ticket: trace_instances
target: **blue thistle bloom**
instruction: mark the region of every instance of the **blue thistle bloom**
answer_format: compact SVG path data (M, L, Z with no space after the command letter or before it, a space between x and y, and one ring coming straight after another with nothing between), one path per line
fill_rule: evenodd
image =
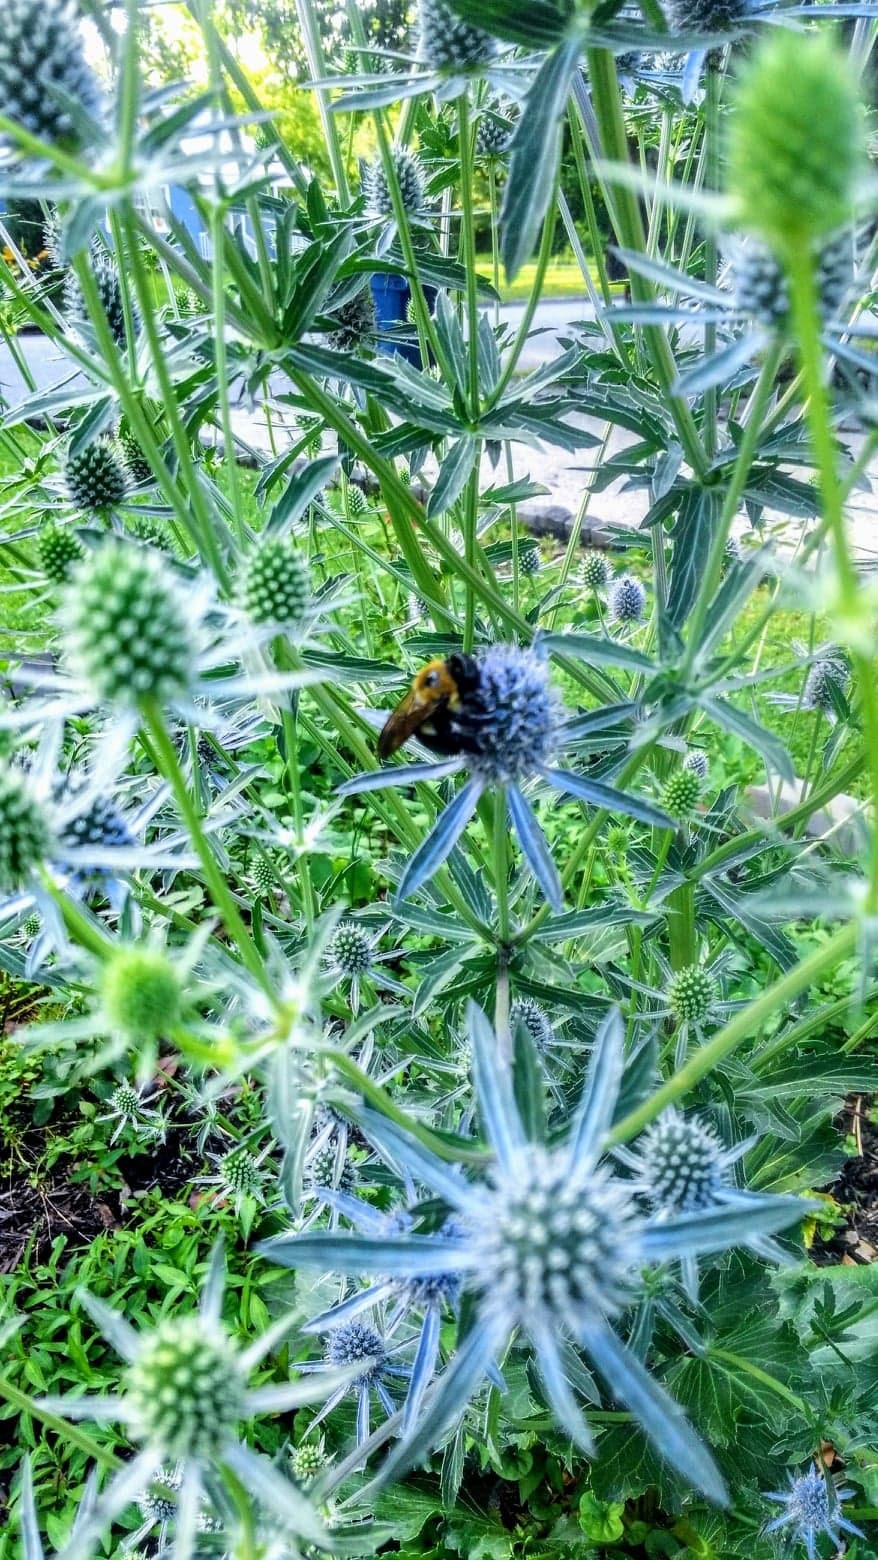
M359 1320L348 1320L328 1332L324 1361L310 1362L299 1366L300 1372L316 1374L327 1371L336 1379L339 1371L363 1366L354 1377L332 1392L308 1428L313 1429L333 1410L350 1390L357 1394L357 1445L362 1444L370 1434L371 1410L371 1395L374 1391L388 1417L397 1411L387 1387L388 1380L409 1376L409 1367L393 1364L385 1338L373 1325Z
M641 582L627 573L615 580L610 587L609 605L611 618L618 623L638 623L642 619L646 601L646 591Z
M422 1183L449 1208L453 1223L436 1233L337 1231L279 1237L258 1248L271 1260L292 1268L311 1266L353 1276L369 1272L403 1281L432 1273L457 1274L470 1301L468 1327L448 1365L429 1391L429 1412L409 1428L387 1458L381 1476L393 1477L425 1455L456 1423L516 1334L529 1340L548 1400L562 1429L590 1456L595 1450L576 1383L589 1378L579 1351L585 1352L617 1402L626 1406L677 1472L715 1501L725 1501L724 1483L712 1459L675 1404L618 1333L619 1319L642 1291L644 1268L728 1248L793 1223L809 1205L795 1197L766 1195L747 1205L682 1212L661 1220L638 1211L628 1183L601 1162L606 1136L614 1117L623 1069L624 1035L620 1017L613 1012L599 1031L566 1144L550 1147L528 1138L496 1038L483 1012L471 1002L468 1017L474 1080L483 1130L493 1154L484 1176L470 1178L365 1106L358 1115L362 1126L382 1155Z
M740 1188L733 1181L734 1167L756 1140L752 1136L730 1148L725 1147L711 1125L698 1116L685 1116L675 1108L668 1109L642 1133L635 1151L621 1148L616 1156L634 1172L636 1192L651 1206L658 1223L687 1214L727 1208L752 1209L762 1203L764 1194ZM769 1236L759 1233L745 1243L768 1260L783 1260L784 1252ZM698 1265L694 1255L681 1258L684 1287L691 1299L698 1300Z
M784 1508L780 1515L766 1525L765 1532L785 1530L784 1537L788 1546L797 1541L803 1544L810 1560L815 1560L817 1537L822 1534L829 1538L838 1550L842 1545L842 1533L864 1538L862 1531L842 1515L840 1502L854 1494L851 1489L838 1489L826 1471L811 1465L806 1473L797 1477L789 1473L790 1489L779 1492L767 1492L766 1499L781 1503Z
M496 785L504 793L510 820L529 868L553 910L560 911L563 900L561 882L547 842L522 786L531 779L542 779L556 791L659 827L673 826L663 811L606 783L550 766L552 755L569 737L539 646L528 648L496 643L478 652L468 673L471 682L450 717L451 737L459 751L436 762L412 764L357 776L339 787L339 795L354 795L398 785L442 778L466 768L471 777L443 812L407 864L398 888L398 898L405 899L434 875L460 839L486 790Z
M317 1332L382 1305L390 1305L385 1331L389 1337L416 1312L421 1314L421 1323L403 1416L404 1433L415 1423L427 1388L434 1375L439 1353L440 1331L443 1316L456 1310L461 1288L461 1277L458 1271L426 1268L422 1273L397 1276L390 1274L343 1300L307 1324L305 1332ZM382 1238L412 1232L414 1215L405 1207L386 1213L380 1212L364 1201L340 1191L327 1195L336 1213L343 1215L357 1229ZM438 1239L455 1237L463 1233L463 1225L452 1216L444 1221L438 1233Z

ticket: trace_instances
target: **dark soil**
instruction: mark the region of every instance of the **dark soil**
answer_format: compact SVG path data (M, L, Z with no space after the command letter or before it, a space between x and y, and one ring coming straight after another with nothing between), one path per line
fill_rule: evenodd
M846 1214L846 1222L838 1227L829 1239L816 1239L811 1255L819 1265L848 1264L865 1264L878 1260L878 1128L872 1125L867 1113L873 1103L858 1096L847 1102L839 1127L841 1131L854 1137L860 1152L846 1161L834 1183L826 1189Z
M27 1139L22 1146L16 1163L7 1165L0 1189L0 1273L13 1271L29 1245L36 1261L46 1260L54 1240L63 1235L69 1249L87 1244L104 1231L121 1227L130 1215L136 1218L136 1195L155 1190L168 1198L177 1197L201 1170L201 1161L182 1150L176 1133L167 1143L154 1145L150 1152L121 1158L116 1165L124 1184L120 1190L108 1189L95 1193L73 1177L74 1163L61 1159L46 1178L39 1175L39 1143L34 1140L32 1160Z

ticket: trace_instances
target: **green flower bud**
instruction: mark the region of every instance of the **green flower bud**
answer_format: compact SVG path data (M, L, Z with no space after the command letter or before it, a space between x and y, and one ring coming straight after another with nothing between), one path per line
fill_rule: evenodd
M718 995L718 987L715 978L700 965L685 966L674 974L668 990L668 1000L672 1015L677 1022L700 1022L708 1017Z
M673 818L680 820L688 818L692 813L698 801L700 793L700 781L697 774L692 769L684 767L672 774L665 785L662 796L662 805L666 813Z
M849 216L855 183L864 154L864 127L856 81L845 58L825 34L805 34L778 27L765 39L738 83L734 115L730 126L728 187L737 203L742 224L763 236L778 250L790 250L842 224Z
M300 627L305 618L311 598L310 579L307 564L295 544L288 540L270 538L261 543L248 561L244 581L244 610L255 624L274 624L291 628Z
M62 584L68 581L73 566L85 556L84 549L74 531L67 528L62 529L50 522L42 527L38 539L38 550L41 565L47 578L54 583Z
M156 1040L174 1028L180 1019L182 991L178 974L165 954L157 950L135 947L119 948L103 968L101 992L104 1009L111 1025L132 1039Z
M47 823L37 801L31 796L24 776L4 766L0 770L0 893L10 893L21 887L32 870L44 859L49 849L50 837Z
M127 1373L127 1399L135 1438L161 1448L168 1457L210 1459L219 1456L243 1416L244 1377L232 1344L219 1330L200 1316L166 1317L143 1341Z

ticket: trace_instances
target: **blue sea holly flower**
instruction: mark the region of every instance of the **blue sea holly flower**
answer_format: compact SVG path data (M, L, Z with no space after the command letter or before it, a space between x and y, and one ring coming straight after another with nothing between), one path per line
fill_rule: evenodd
M52 1411L69 1419L121 1422L139 1450L119 1468L97 1499L87 1521L59 1554L56 1560L86 1560L117 1518L151 1486L153 1479L172 1463L180 1482L176 1495L174 1554L177 1560L193 1560L207 1479L222 1481L224 1469L230 1469L260 1509L271 1511L302 1539L320 1549L333 1549L331 1536L308 1496L240 1438L239 1426L257 1414L293 1411L348 1383L350 1369L337 1370L329 1383L286 1382L249 1388L248 1375L278 1346L290 1326L285 1317L242 1350L221 1326L221 1310L224 1274L220 1249L215 1250L197 1313L164 1315L150 1331L136 1332L120 1313L83 1291L82 1303L125 1362L123 1391L117 1396L51 1399Z
M787 1548L796 1542L803 1544L810 1560L815 1560L817 1537L825 1535L839 1551L843 1546L842 1533L862 1538L866 1537L861 1530L842 1515L840 1502L855 1493L849 1489L838 1489L827 1471L812 1465L807 1472L797 1477L789 1473L790 1488L786 1491L766 1493L766 1499L781 1503L784 1508L780 1514L766 1525L765 1532L781 1532Z
M380 1307L385 1315L385 1333L388 1338L416 1315L421 1319L403 1414L403 1432L407 1431L418 1417L424 1394L433 1377L439 1356L440 1332L443 1317L456 1312L461 1286L461 1276L458 1272L426 1268L422 1273L400 1277L390 1274L348 1296L307 1324L303 1331L318 1332ZM327 1195L334 1209L358 1230L383 1237L412 1231L415 1223L414 1213L405 1207L384 1213L361 1199L340 1190ZM452 1217L445 1220L438 1233L438 1239L453 1237L463 1231L459 1221Z
M623 1071L624 1033L619 1014L610 1014L598 1033L566 1143L550 1146L528 1138L497 1041L483 1011L470 1002L468 1020L473 1075L483 1132L492 1153L482 1176L471 1178L424 1147L422 1143L364 1106L357 1118L376 1148L425 1187L448 1208L453 1224L435 1233L337 1231L277 1237L259 1248L269 1259L292 1268L311 1266L353 1276L372 1273L401 1280L433 1272L460 1275L468 1324L449 1363L425 1395L424 1414L389 1453L381 1478L393 1477L424 1456L457 1423L493 1366L517 1336L530 1344L549 1404L563 1430L589 1455L596 1453L577 1384L590 1384L584 1353L616 1402L626 1407L678 1474L717 1503L725 1500L724 1484L715 1463L674 1402L623 1340L623 1315L644 1290L644 1269L702 1253L721 1251L794 1222L809 1205L793 1197L767 1195L751 1206L688 1211L660 1220L638 1208L630 1187L602 1160L606 1136L613 1120Z
M432 661L417 674L410 693L388 720L379 742L379 751L388 756L413 734L441 757L438 762L412 764L358 776L338 788L345 795L442 778L466 769L470 776L410 859L399 884L398 897L403 900L432 877L457 843L486 791L497 787L529 868L553 910L561 910L563 896L560 878L547 842L523 787L540 778L556 791L660 827L672 826L665 814L649 803L569 770L551 767L554 754L564 746L568 735L539 644L534 649L496 643L473 655L453 654L446 662Z
M374 1326L367 1322L358 1319L343 1322L328 1333L324 1361L303 1363L298 1367L303 1373L328 1374L336 1380L339 1370L355 1371L353 1378L332 1390L308 1430L313 1430L338 1404L350 1390L357 1394L357 1444L361 1445L369 1436L371 1425L371 1395L373 1390L389 1418L396 1412L396 1406L388 1390L388 1384L395 1379L409 1377L410 1371L407 1366L394 1364L386 1340Z
M755 1142L753 1136L727 1149L711 1125L698 1116L686 1116L673 1107L648 1126L632 1150L622 1147L615 1154L634 1174L634 1190L653 1210L659 1222L688 1213L728 1207L746 1208L759 1205L764 1194L740 1188L734 1183L734 1167ZM768 1260L783 1260L784 1251L765 1234L756 1234L747 1244ZM684 1286L691 1299L698 1299L698 1270L696 1257L688 1255L681 1260Z

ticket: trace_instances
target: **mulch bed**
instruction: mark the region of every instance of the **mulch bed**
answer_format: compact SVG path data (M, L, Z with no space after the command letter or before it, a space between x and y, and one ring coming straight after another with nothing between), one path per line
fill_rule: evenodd
M873 1102L857 1096L848 1101L839 1124L841 1130L855 1138L860 1152L846 1161L834 1183L826 1189L846 1213L846 1222L838 1227L828 1239L816 1239L811 1255L819 1265L847 1264L866 1264L878 1260L878 1129L869 1121L867 1113Z

